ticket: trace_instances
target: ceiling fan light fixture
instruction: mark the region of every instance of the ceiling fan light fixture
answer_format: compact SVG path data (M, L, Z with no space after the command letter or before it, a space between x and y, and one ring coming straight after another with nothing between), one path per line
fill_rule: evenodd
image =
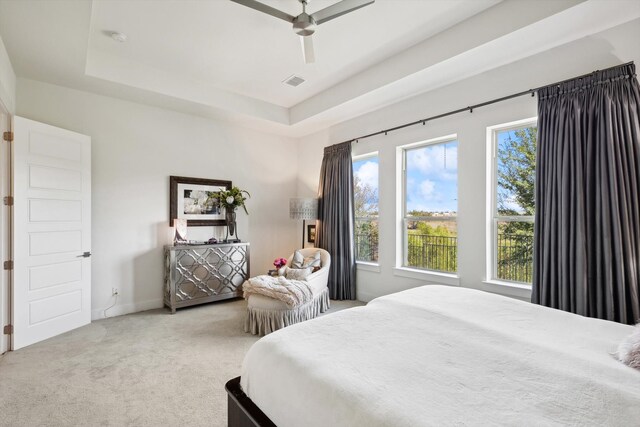
M315 22L311 16L303 12L294 19L293 24L293 28L295 33L301 36L310 36L315 32L316 26Z

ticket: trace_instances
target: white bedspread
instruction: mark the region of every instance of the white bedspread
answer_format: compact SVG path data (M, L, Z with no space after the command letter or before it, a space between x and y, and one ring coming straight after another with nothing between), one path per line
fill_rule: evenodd
M259 340L249 351L243 363L241 386L247 395L280 427L297 426L382 426L503 425L640 426L640 372L622 364L611 357L621 339L631 333L633 327L579 316L479 291L430 285L379 298L362 307L354 308L285 328Z

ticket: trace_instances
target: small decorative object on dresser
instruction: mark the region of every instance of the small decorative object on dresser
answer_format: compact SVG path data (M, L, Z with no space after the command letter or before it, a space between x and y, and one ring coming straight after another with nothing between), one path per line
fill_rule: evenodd
M225 209L225 216L227 228L227 235L224 241L228 243L234 243L241 242L237 235L236 212L235 212L238 207L242 207L248 216L248 212L245 203L246 199L250 197L250 195L246 190L242 190L237 187L232 187L231 189L225 190L221 190L213 194L213 197L216 203L221 207Z
M181 219L175 218L173 220L174 230L175 228L174 242L172 243L177 244L182 243L187 241L187 219Z
M170 308L173 314L179 308L214 301L238 297L242 297L242 285L246 279L250 277L249 243L235 243L230 244L170 245L165 246L165 273L164 304Z

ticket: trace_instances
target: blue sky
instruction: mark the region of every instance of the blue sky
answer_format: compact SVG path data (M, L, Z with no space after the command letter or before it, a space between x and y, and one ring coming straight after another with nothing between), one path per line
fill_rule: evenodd
M354 175L359 177L361 182L370 186L375 192L377 200L378 195L379 177L379 169L378 156L374 157L371 157L359 160L353 162L353 167Z
M450 211L457 212L458 187L457 182L457 164L458 142L452 141L447 143L430 145L406 151L407 181L407 189L406 208L407 212L414 210L429 212L441 212Z

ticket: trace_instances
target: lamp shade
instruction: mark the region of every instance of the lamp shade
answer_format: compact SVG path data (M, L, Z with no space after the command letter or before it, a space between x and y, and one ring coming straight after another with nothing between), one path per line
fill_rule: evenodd
M298 220L313 220L317 219L318 209L318 199L314 198L291 198L290 201L290 218Z

